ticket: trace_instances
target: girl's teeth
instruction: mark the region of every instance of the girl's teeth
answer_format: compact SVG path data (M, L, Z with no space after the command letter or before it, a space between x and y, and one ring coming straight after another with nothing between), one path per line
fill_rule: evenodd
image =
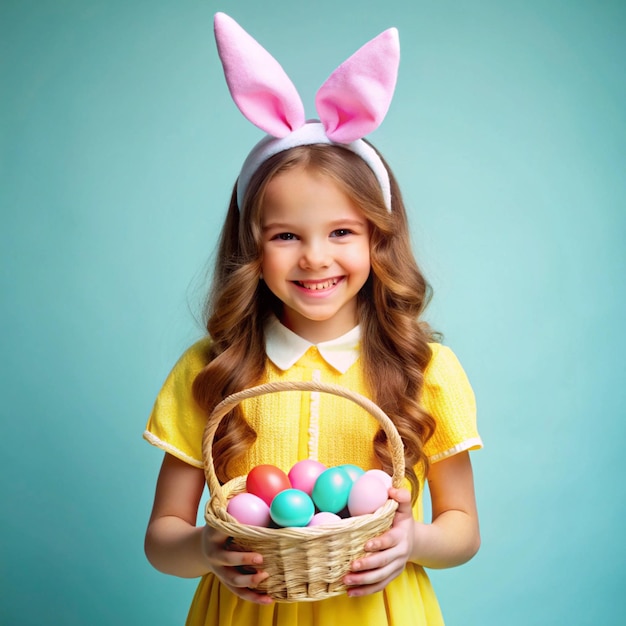
M322 290L327 289L332 286L336 285L339 279L332 279L322 282L311 283L303 282L299 281L299 284L303 287L310 290Z

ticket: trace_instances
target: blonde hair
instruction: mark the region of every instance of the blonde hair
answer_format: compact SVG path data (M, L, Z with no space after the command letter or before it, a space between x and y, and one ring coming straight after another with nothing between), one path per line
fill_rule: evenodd
M415 467L425 474L429 468L423 445L433 434L436 422L419 404L424 371L431 357L429 343L435 335L420 317L430 298L431 290L416 262L411 247L407 216L398 186L388 166L392 195L392 211L387 211L377 179L364 161L352 152L338 146L312 145L293 148L275 155L262 164L251 179L240 214L234 190L221 236L211 291L207 300L207 329L212 341L208 364L194 381L193 392L198 403L209 412L226 395L261 382L265 367L264 326L269 314L280 314L282 304L259 279L262 252L261 223L264 194L268 182L279 173L301 167L332 178L363 212L370 225L371 273L358 296L359 321L362 329L361 360L372 398L392 419L404 442L407 473L415 500L420 489ZM229 472L232 462L254 442L256 435L238 410L234 409L220 424L214 446L214 463L220 481L232 478ZM384 469L392 470L383 430L375 437L374 450Z

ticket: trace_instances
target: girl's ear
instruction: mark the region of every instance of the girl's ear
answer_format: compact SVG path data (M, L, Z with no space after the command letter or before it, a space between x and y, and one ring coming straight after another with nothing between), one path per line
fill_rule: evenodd
M230 17L223 13L217 13L214 18L214 28L218 51L223 67L228 87L234 101L242 113L248 120L273 137L283 137L305 124L305 113L303 104L295 87L279 63L254 39Z
M316 99L316 107L328 138L339 143L348 143L362 138L377 128L384 118L389 108L396 84L400 57L399 35L396 28L390 28L365 44L335 70L317 92Z

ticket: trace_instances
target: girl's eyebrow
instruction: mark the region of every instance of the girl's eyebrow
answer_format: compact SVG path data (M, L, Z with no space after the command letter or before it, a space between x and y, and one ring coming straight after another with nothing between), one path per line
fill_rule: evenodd
M366 224L366 220L364 219L342 218L333 221L329 223L329 227L333 228L337 228L339 226L362 226Z
M262 231L265 231L275 229L279 229L290 230L294 228L294 225L280 222L271 222L262 226Z
M365 226L366 220L347 218L339 218L324 225L330 229L336 229L343 226ZM275 229L296 230L300 227L298 224L282 222L271 222L262 226L262 230L265 231Z

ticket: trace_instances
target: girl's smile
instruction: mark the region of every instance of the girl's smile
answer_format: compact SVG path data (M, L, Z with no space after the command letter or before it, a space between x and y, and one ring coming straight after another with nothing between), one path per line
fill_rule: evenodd
M262 276L267 286L284 304L281 321L294 332L315 343L337 337L352 329L357 323L357 296L370 274L369 225L362 212L331 177L300 167L277 174L267 185L263 206L263 245Z
M338 284L342 277L335 277L335 278L319 280L320 281L294 281L298 286L308 291L319 292L325 292L331 288Z

